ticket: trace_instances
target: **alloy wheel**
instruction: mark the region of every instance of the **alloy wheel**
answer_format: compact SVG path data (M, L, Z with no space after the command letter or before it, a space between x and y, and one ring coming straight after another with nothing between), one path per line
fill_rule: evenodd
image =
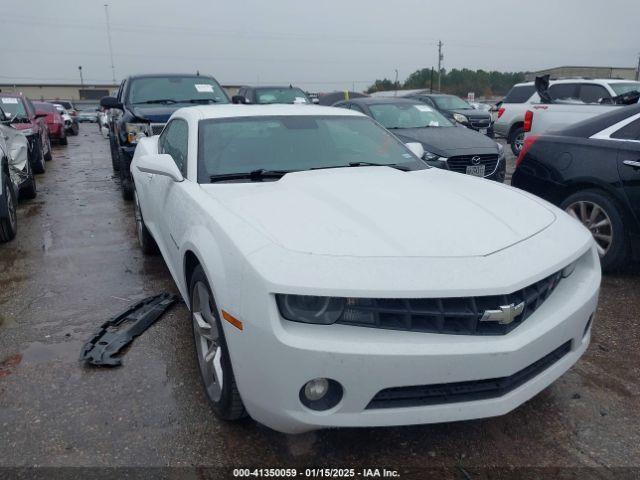
M215 402L221 399L223 383L222 356L222 345L220 341L217 316L213 312L212 303L208 288L203 282L197 282L194 287L192 302L192 319L198 360L207 392L211 400Z
M588 201L579 201L568 205L565 211L581 222L585 227L589 229L595 240L598 252L601 257L607 254L612 244L613 238L613 229L611 219L604 209L595 203Z
M522 132L517 135L514 140L515 147L518 153L521 151L524 144L525 134L526 133Z

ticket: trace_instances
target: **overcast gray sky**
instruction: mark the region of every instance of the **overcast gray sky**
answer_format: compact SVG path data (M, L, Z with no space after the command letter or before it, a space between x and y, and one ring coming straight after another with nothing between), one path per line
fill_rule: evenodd
M349 88L364 89L377 78L393 78L397 68L401 80L417 69L437 65L437 40L444 41L444 67L509 71L532 70L561 65L635 66L640 52L640 1L636 0L489 0L481 1L457 0L325 0L316 2L296 0L238 0L225 2L208 0L109 0L115 69L117 81L128 74L150 72L200 72L213 74L222 84L293 83L314 91ZM112 80L106 30L104 0L26 0L19 2L0 1L0 27L2 34L0 53L0 82L79 82L78 65L82 65L86 84Z

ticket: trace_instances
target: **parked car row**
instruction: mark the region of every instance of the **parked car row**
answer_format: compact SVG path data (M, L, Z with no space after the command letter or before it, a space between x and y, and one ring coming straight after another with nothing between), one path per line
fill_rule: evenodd
M68 112L67 107L73 108L72 103L57 100L50 102L32 101L21 93L11 93L1 92L0 98L0 242L5 242L13 239L17 232L17 204L19 199L34 199L37 194L36 174L46 173L46 162L52 160L52 141L67 146L67 135L78 135L77 123Z

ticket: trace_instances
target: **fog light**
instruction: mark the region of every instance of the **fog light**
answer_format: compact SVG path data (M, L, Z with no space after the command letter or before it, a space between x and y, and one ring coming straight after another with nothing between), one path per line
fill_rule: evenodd
M343 394L343 389L341 385L334 380L323 378L318 378L308 381L300 390L299 397L302 404L308 408L313 410L320 411L331 409L341 401Z
M306 383L304 390L304 394L307 400L314 402L320 400L328 392L329 388L329 381L325 378L317 378Z

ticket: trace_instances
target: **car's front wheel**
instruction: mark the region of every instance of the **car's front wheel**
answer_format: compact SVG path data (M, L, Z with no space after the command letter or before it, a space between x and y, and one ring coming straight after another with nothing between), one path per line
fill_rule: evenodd
M20 197L26 199L32 199L36 198L37 194L37 187L36 178L32 170L30 163L26 161L26 169L25 173L26 179L20 187Z
M51 141L49 136L48 134L43 148L43 151L47 151L44 153L44 157L45 161L51 161L52 159L52 154Z
M586 190L573 194L563 201L561 206L565 211L578 220L590 231L594 238L601 262L602 270L607 271L613 271L623 267L627 258L628 244L624 230L624 226L621 211L612 198L605 193L598 190Z
M45 165L45 160L42 147L36 138L35 146L31 154L31 159L30 159L33 172L39 174L45 173L46 168Z
M157 245L155 241L147 228L143 218L138 196L136 191L134 191L134 212L136 224L136 230L139 244L144 255L151 255L157 253Z
M246 413L236 385L228 349L216 304L202 267L198 265L193 272L190 283L191 317L196 353L199 369L207 397L215 413L221 418L227 420L236 420L244 417Z

